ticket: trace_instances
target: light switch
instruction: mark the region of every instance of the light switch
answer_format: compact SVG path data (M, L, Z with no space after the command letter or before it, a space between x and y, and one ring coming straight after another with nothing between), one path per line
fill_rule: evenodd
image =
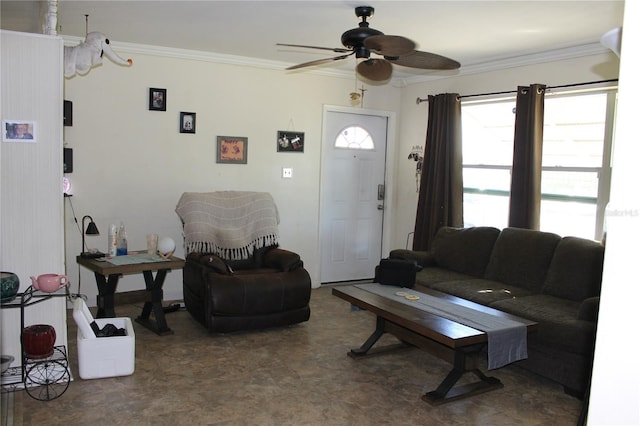
M292 178L292 168L283 168L282 171L282 177L285 178Z

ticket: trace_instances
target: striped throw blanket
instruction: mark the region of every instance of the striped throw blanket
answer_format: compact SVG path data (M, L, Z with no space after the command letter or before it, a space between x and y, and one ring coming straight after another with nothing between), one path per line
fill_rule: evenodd
M278 232L279 216L277 208L271 194L264 192L221 191L205 193L183 192L175 210L183 224L183 230L186 254L193 252L213 253L227 260L239 260L251 258L255 249L277 244L279 236Z

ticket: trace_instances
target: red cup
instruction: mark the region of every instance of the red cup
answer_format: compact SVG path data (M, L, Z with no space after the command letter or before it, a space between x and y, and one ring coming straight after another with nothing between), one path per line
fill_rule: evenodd
M40 359L49 357L53 354L56 337L55 329L51 325L39 324L24 327L22 335L23 349L26 356L32 359Z

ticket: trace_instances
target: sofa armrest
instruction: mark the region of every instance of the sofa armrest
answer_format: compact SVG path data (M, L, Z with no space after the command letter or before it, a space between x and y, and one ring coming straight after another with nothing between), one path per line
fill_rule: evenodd
M584 299L580 306L578 316L578 320L582 320L597 323L599 306L600 297L597 296Z
M418 251L403 249L395 249L390 252L389 258L394 259L402 259L407 260L414 261L420 266L432 266L436 265L435 259L432 253L428 251Z
M281 271L289 271L303 267L303 262L298 254L290 251L278 248L269 249L263 256L262 261L263 266L280 270Z

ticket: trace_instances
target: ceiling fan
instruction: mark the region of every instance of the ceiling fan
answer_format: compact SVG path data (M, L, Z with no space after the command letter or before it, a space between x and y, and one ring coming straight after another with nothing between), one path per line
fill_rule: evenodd
M415 68L439 70L450 70L460 68L460 62L432 53L415 50L416 44L411 40L402 36L386 35L380 31L370 28L367 19L373 16L374 8L370 6L355 7L355 15L361 19L358 28L350 29L342 34L341 41L345 48L334 48L280 43L276 45L282 46L306 48L327 50L343 54L338 56L311 61L288 67L287 70L291 70L328 63L347 58L352 55L356 57L365 59L357 65L356 70L359 75L371 81L384 81L390 79L393 69L392 64ZM371 53L379 54L384 58L371 58Z

